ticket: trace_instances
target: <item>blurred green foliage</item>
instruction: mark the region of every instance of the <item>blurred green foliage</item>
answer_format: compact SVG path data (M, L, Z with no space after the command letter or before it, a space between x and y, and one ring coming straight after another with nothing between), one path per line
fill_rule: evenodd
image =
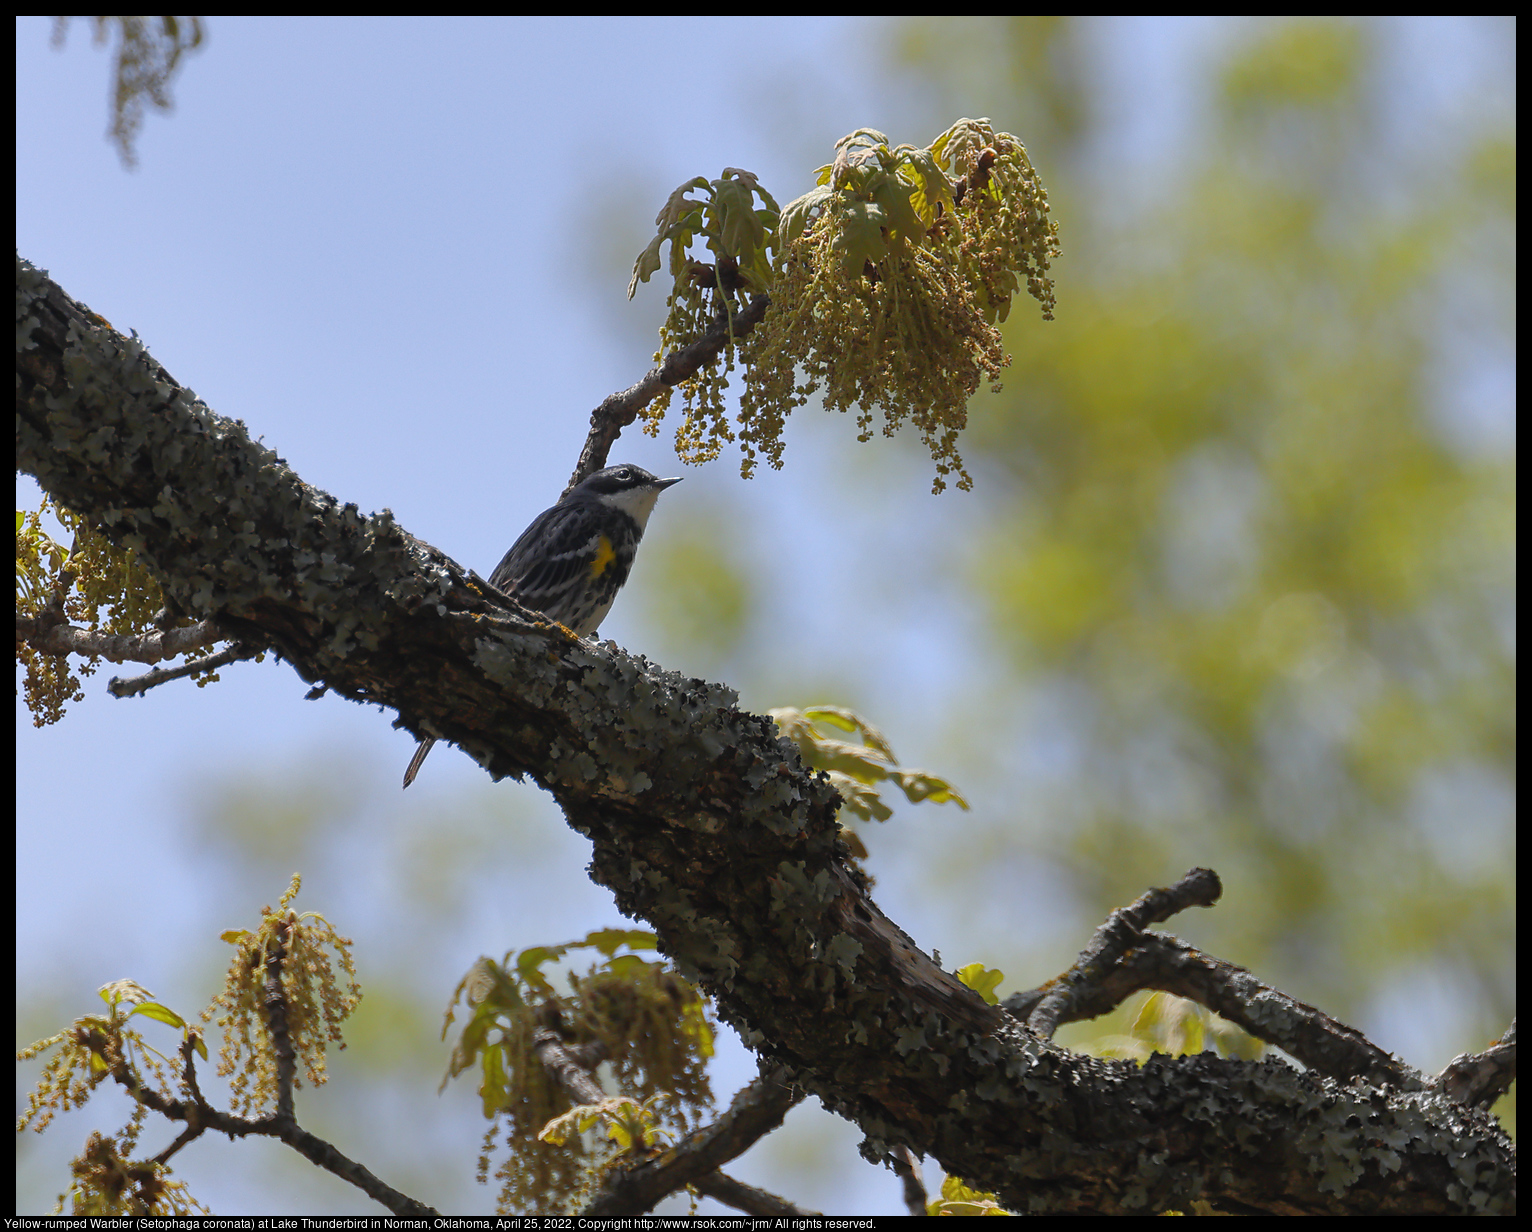
M722 669L750 632L751 618L761 597L755 576L747 568L749 551L754 545L731 531L731 509L697 509L684 525L670 524L644 542L640 589L648 618L665 629L679 652L684 650L686 671L728 673Z
M167 112L172 108L170 87L185 53L201 48L206 34L200 17L112 15L91 17L93 43L99 47L116 34L116 46L113 59L112 121L108 135L116 146L125 168L136 167L135 139L141 127L146 105ZM53 45L60 48L65 40L69 16L54 17Z
M1514 1009L1514 462L1507 449L1468 436L1451 418L1469 394L1442 379L1468 303L1478 343L1510 357L1514 343L1514 133L1489 123L1459 146L1407 142L1377 74L1380 26L1332 19L1250 24L1222 51L1204 143L1160 177L1158 196L1107 198L1080 174L1094 133L1082 29L1068 20L1022 18L906 26L899 54L944 109L983 108L1029 138L1070 238L1055 325L1006 329L1015 363L1004 394L975 409L967 450L988 463L967 578L994 631L986 660L1041 717L963 713L973 731L1030 720L1056 751L1057 772L1013 790L1005 819L1075 872L1088 918L1196 862L1218 866L1232 892L1204 925L1227 956L1341 1015L1374 1015L1399 982L1451 989L1466 1050L1498 1034ZM980 99L964 90L971 74L989 87Z

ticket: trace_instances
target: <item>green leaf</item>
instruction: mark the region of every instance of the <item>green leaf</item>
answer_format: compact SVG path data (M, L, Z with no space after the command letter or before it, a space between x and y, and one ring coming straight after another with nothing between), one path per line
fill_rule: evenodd
M562 957L567 947L558 947L536 946L522 951L516 958L516 972L528 987L544 993L552 993L552 985L539 969L543 963Z
M710 189L709 181L699 176L681 185L673 191L656 216L657 233L636 259L628 290L628 298L632 300L639 282L645 281L660 268L660 248L668 240L672 246L671 261L673 272L679 272L676 268L678 260L684 263L686 250L693 235L702 226L701 203L687 195L692 189Z
M945 780L921 771L896 771L892 776L898 781L906 796L914 804L928 799L937 803L954 802L967 812L970 808L966 800Z
M606 929L589 932L581 945L594 948L609 958L624 945L633 950L647 950L657 948L657 937L651 930Z
M688 197L687 193L694 189L710 189L710 184L704 177L698 176L680 185L670 196L657 214L655 221L661 236L673 229L680 220L697 209L700 204L696 199Z
M661 268L660 248L667 237L662 233L655 236L636 259L627 292L628 300L633 299L639 282L647 282L650 277Z
M735 179L716 182L714 204L721 255L736 256L751 254L764 243L765 233L754 207L754 194L750 184Z
M124 1002L134 1005L152 1000L152 994L130 978L109 983L98 989L98 995L110 1006L114 1007Z
M137 1004L130 1014L139 1014L174 1027L183 1028L187 1025L184 1019L168 1007L152 1002Z
M853 712L843 707L822 706L805 708L800 713L812 722L823 722L847 731L856 731L863 728L862 720Z
M874 203L844 198L838 205L835 218L836 232L831 247L839 254L842 273L848 277L859 276L867 263L876 265L888 255L888 245L884 233L888 220L884 210Z
M621 1152L626 1153L632 1149L634 1140L631 1131L621 1122L613 1119L608 1125L608 1136Z
M845 807L864 821L876 820L880 822L888 820L892 815L892 810L884 803L877 791L848 776L831 770L828 775L832 784L841 796Z
M884 755L890 763L897 764L897 760L889 744L878 728L852 710L841 707L820 706L807 708L802 712L811 722L825 722L847 731L860 732L864 741Z
M981 152L995 141L996 135L989 119L975 120L966 118L958 121L936 140L930 148L933 156L940 166L949 167L956 177L966 176L975 164Z
M864 783L870 784L883 781L889 778L894 769L884 755L875 748L833 740L819 740L813 748L813 764L816 768L846 774Z
M834 198L834 191L826 185L813 189L792 201L782 210L777 231L780 252L796 240Z
M993 1195L971 1188L959 1178L948 1176L943 1180L940 1199L928 1203L927 1214L934 1215L981 1216L1006 1216L1011 1213L1000 1207Z
M652 963L633 954L612 957L607 964L607 968L615 975L623 979L637 980L655 969L659 964Z
M999 1004L996 990L1003 979L1003 974L1000 970L986 968L983 963L975 962L959 968L955 973L961 982L981 995L988 1004L993 1005Z
M495 1045L484 1049L482 1056L482 1072L480 1088L482 1110L486 1119L493 1119L507 1104L509 1088L508 1077L504 1063L504 1051L502 1046Z
M864 177L872 168L884 166L883 156L887 154L888 139L883 133L870 129L859 129L836 142L837 155L831 166L828 181L834 188L859 187L864 183Z
M877 177L870 185L870 194L886 219L885 225L893 228L905 239L917 241L923 237L926 229L910 202L915 187L892 174Z
M955 208L951 182L943 172L932 150L912 149L905 161L905 174L913 176L914 182L910 203L926 227L932 225L938 216L938 206L949 212Z

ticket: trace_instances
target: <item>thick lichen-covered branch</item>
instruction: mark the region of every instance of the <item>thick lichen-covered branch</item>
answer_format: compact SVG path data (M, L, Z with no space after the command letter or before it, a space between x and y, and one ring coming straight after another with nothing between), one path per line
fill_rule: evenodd
M1491 1119L1437 1094L1345 1086L1274 1062L1251 1064L1206 1057L1158 1058L1143 1066L1085 1058L1038 1039L939 966L879 910L845 857L834 792L767 718L738 709L734 692L569 635L497 600L450 560L405 534L386 513L370 516L304 484L281 459L177 385L142 349L75 304L40 271L18 264L18 462L50 494L138 553L182 612L218 621L252 644L274 646L302 677L344 697L391 706L417 735L429 728L456 741L495 776L525 775L547 788L593 845L591 870L625 913L652 924L664 952L714 996L720 1014L810 1093L862 1126L869 1159L908 1145L1015 1209L1044 1213L1151 1214L1205 1200L1230 1210L1312 1214L1459 1213L1514 1210L1514 1150Z

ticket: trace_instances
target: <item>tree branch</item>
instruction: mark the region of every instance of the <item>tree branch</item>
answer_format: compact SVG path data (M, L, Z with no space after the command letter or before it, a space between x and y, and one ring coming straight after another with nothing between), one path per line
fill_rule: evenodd
M1220 879L1210 869L1192 869L1171 888L1151 890L1127 908L1113 911L1071 970L1053 984L1027 1018L1028 1026L1043 1038L1051 1039L1063 1015L1069 1008L1072 997L1082 991L1094 988L1140 938L1149 924L1163 921L1191 906L1211 907L1222 894Z
M1438 1076L1433 1086L1459 1102L1473 1107L1486 1107L1506 1092L1516 1076L1516 1025L1514 1019L1506 1034L1481 1053L1458 1055Z
M200 621L193 625L163 632L149 633L134 636L106 634L62 623L47 616L31 617L16 615L16 640L26 642L38 651L54 654L75 654L99 657L112 662L130 661L151 664L216 643L224 637L211 621Z
M927 1215L928 1197L922 1180L918 1157L905 1146L894 1150L892 1157L892 1168L901 1181L903 1198L910 1215L923 1217Z
M784 1070L773 1068L742 1088L723 1114L679 1143L647 1159L609 1170L599 1191L581 1215L588 1218L638 1215L651 1210L662 1198L688 1185L725 1203L756 1214L776 1216L800 1216L813 1214L770 1194L727 1177L718 1170L780 1125L787 1112L804 1097L789 1087Z
M1137 992L1154 988L1192 1000L1220 1014L1255 1037L1280 1048L1312 1070L1346 1083L1363 1082L1410 1091L1426 1089L1422 1077L1352 1028L1258 980L1245 969L1203 953L1177 939L1148 932L1115 968L1103 973L1094 985L1078 988L1058 1022L1084 1021L1107 1013ZM1043 988L1013 995L1003 1003L1007 1009L1025 1019L1049 989Z
M609 396L592 412L590 429L575 470L565 490L565 494L585 478L606 465L610 449L623 429L634 421L638 413L664 389L681 383L716 358L730 341L745 338L764 317L770 305L769 295L757 295L744 311L719 321L702 337L672 353L630 388Z
M236 643L218 652L198 658L172 668L154 669L135 677L114 677L108 682L107 691L111 696L120 699L139 695L154 687L193 675L214 670L233 663L257 657L262 651ZM211 622L198 622L215 629Z
M807 1090L864 1129L863 1154L878 1162L907 1145L1015 1209L1034 1213L1147 1214L1207 1201L1226 1211L1325 1214L1514 1212L1514 1149L1492 1118L1433 1093L1346 1086L1274 1061L1251 1065L1204 1056L1157 1058L1143 1066L1078 1056L1034 1036L931 961L870 899L838 833L837 797L823 776L811 775L769 719L738 710L732 691L575 638L489 595L451 561L405 534L386 514L369 517L304 484L276 455L182 389L133 341L115 333L30 266L18 263L18 466L146 563L181 610L277 650L303 679L350 699L392 706L416 735L430 723L497 776L529 777L549 791L593 847L592 872L625 914L651 922L663 952L714 997L721 1016Z
M181 1147L209 1129L236 1138L250 1136L274 1137L291 1146L311 1162L350 1183L396 1215L420 1218L439 1214L434 1209L390 1187L361 1164L348 1158L331 1144L301 1128L290 1112L252 1120L227 1113L207 1104L193 1086L194 1101L171 1099L140 1082L127 1062L100 1031L91 1031L83 1042L105 1062L112 1079L125 1088L137 1102L173 1121L185 1122L189 1128L155 1159L164 1163Z

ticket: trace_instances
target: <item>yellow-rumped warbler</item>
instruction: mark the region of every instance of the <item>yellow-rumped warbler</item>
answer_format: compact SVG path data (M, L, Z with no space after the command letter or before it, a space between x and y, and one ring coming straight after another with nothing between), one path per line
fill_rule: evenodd
M681 478L660 479L640 467L626 464L605 468L587 477L554 506L537 516L509 550L489 578L489 583L582 637L595 633L628 577L644 528L660 493ZM422 739L404 775L403 785L408 788L436 739Z

